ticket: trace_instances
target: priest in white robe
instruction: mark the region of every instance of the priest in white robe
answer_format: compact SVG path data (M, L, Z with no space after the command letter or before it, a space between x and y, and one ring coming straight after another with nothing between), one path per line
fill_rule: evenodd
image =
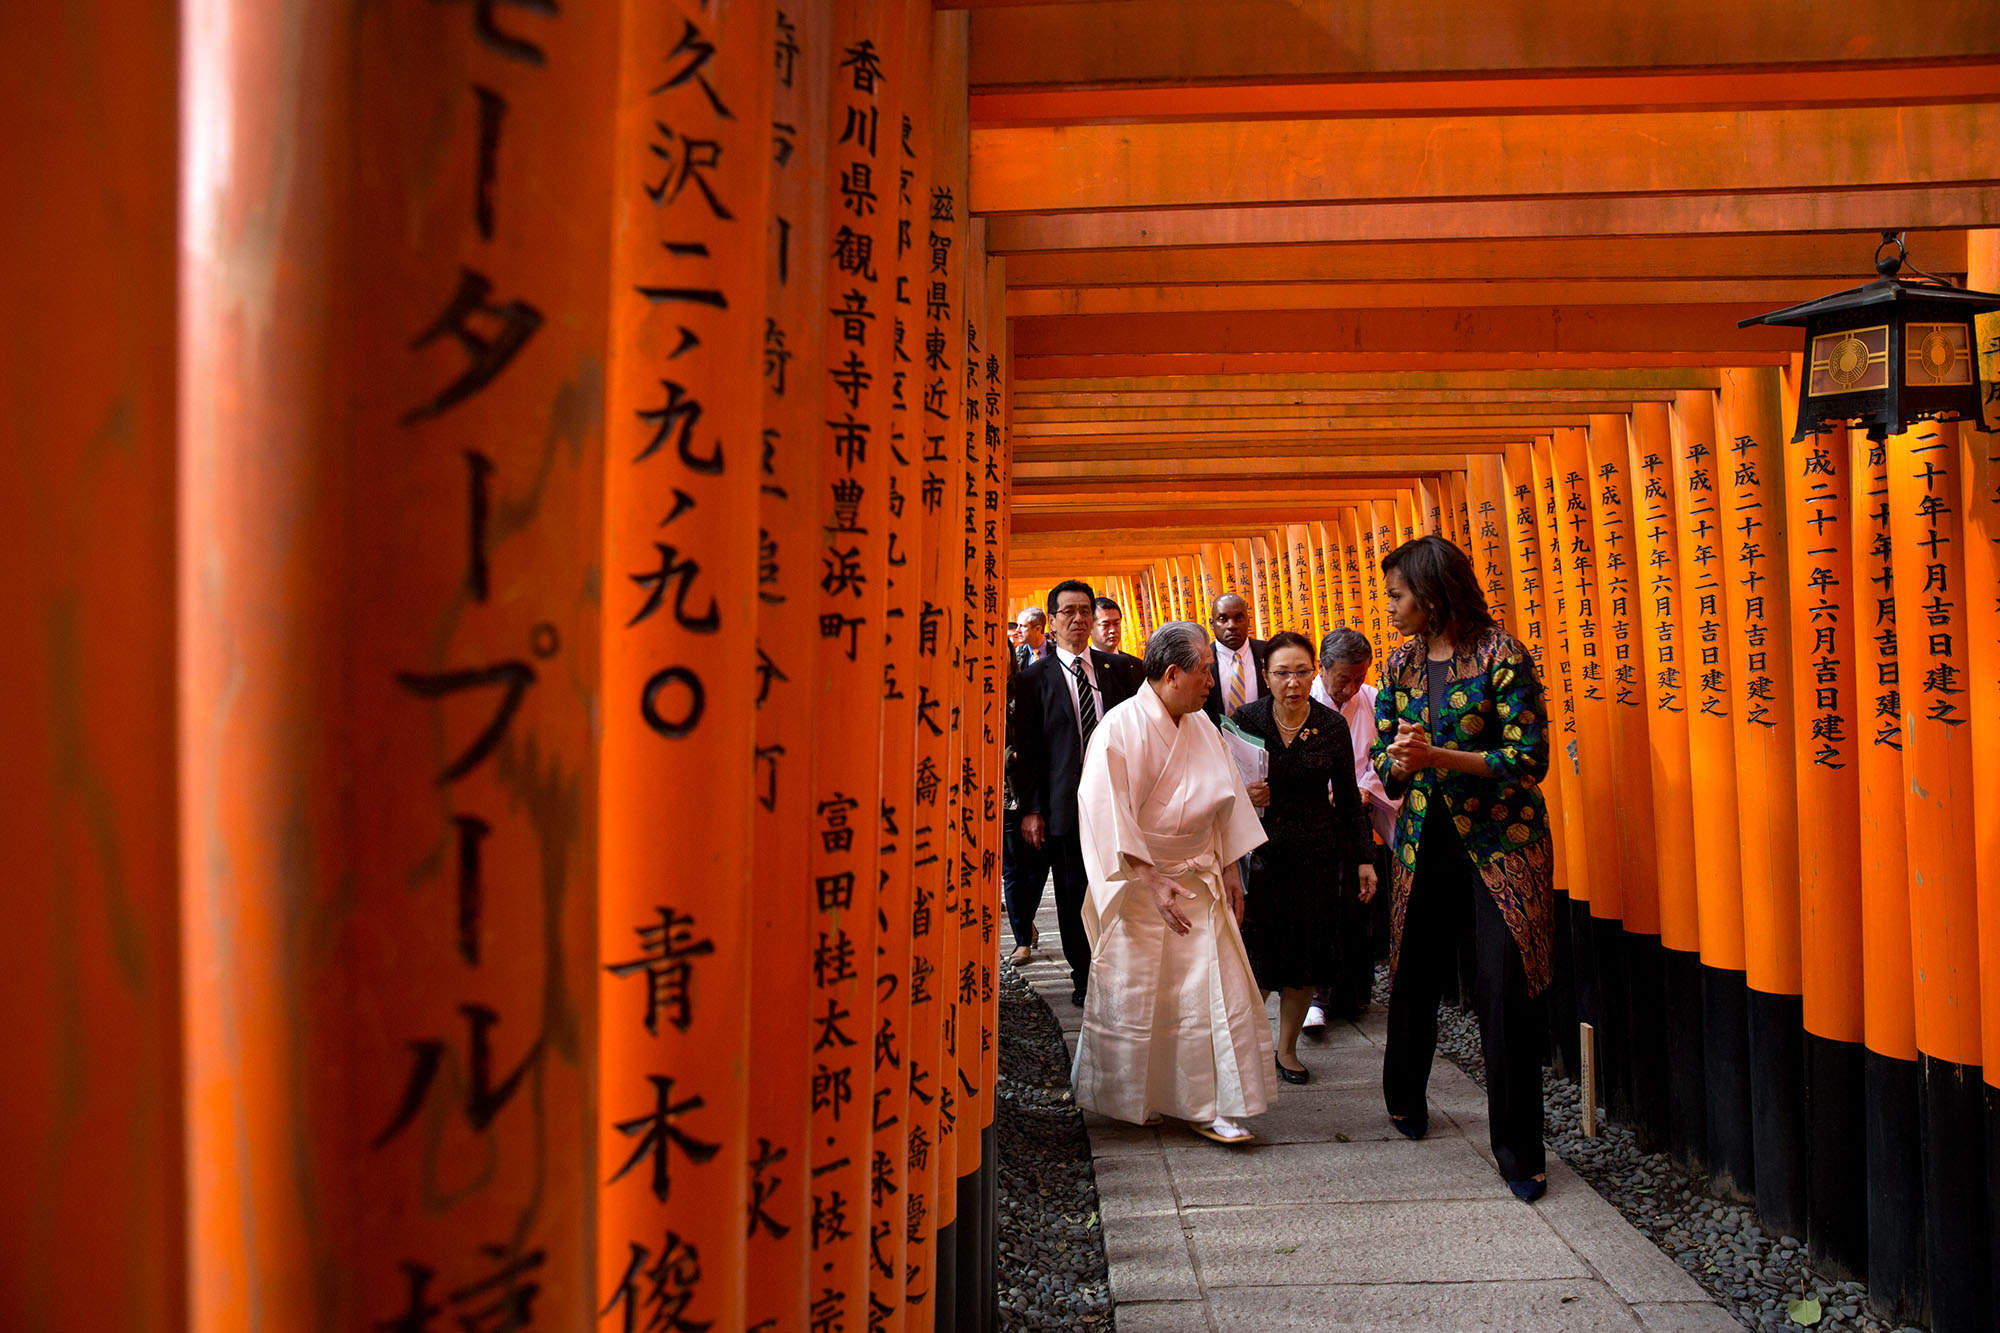
M1256 812L1216 727L1203 712L1213 673L1206 633L1192 622L1172 622L1158 628L1146 643L1146 686L1107 713L1091 735L1079 791L1079 824L1090 889L1082 911L1094 961L1072 1077L1077 1104L1107 1117L1144 1124L1172 1115L1217 1142L1246 1142L1254 1136L1237 1120L1264 1112L1276 1087L1269 1020L1238 930L1243 905L1237 860L1267 840Z

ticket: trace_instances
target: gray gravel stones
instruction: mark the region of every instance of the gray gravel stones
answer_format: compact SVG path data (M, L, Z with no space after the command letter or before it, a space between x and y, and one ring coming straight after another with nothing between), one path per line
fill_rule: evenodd
M1598 1138L1585 1138L1581 1132L1581 1093L1577 1085L1545 1069L1545 1137L1550 1147L1636 1226L1699 1281L1744 1327L1768 1333L1802 1328L1788 1314L1789 1301L1805 1297L1819 1300L1823 1313L1813 1328L1831 1333L1890 1333L1898 1327L1869 1313L1863 1284L1834 1280L1812 1270L1799 1238L1766 1234L1753 1209L1709 1194L1705 1180L1679 1167L1665 1155L1640 1152L1631 1130L1607 1122L1600 1108ZM1476 1022L1471 1014L1445 1006L1440 1013L1439 1051L1484 1086L1484 1070ZM1376 1000L1387 1003L1386 968L1378 969Z
M1001 1330L1110 1330L1114 1327L1107 1263L1089 1140L1071 1092L1068 1054L1059 1025L1043 1001L1003 958L1000 970L998 1080L996 1090L998 1201L998 1289Z

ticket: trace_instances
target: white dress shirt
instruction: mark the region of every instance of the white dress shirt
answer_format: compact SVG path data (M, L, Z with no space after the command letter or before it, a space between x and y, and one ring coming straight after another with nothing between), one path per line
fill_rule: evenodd
M1081 661L1092 692L1095 720L1101 723L1105 713L1101 688L1096 681L1094 665L1090 659L1088 646L1082 654L1074 654L1057 644L1056 653L1064 680L1069 693L1081 741L1081 710L1078 700L1078 686L1074 671L1074 663Z
M1226 714L1229 709L1230 681L1228 659L1234 655L1242 673L1242 702L1246 704L1260 698L1255 656L1247 638L1241 648L1232 651L1219 640L1215 640L1217 683Z
M1393 829L1401 802L1389 797L1370 759L1370 747L1375 735L1375 704L1378 691L1371 685L1362 683L1351 696L1346 705L1335 709L1347 724L1354 753L1356 784L1363 794L1372 826L1387 847L1394 847ZM1322 680L1316 676L1311 688L1311 698L1330 708L1334 707Z

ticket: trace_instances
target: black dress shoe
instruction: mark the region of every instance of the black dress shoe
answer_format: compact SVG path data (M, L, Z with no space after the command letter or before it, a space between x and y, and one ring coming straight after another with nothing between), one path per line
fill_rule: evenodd
M1507 1182L1511 1193L1518 1199L1525 1202L1534 1202L1545 1195L1547 1188L1546 1180L1531 1179Z
M1414 1140L1421 1140L1427 1132L1427 1118L1409 1117L1400 1117L1392 1115L1390 1119L1393 1127L1405 1137Z
M1077 1007L1083 1007L1085 1001L1086 993L1085 989L1077 989L1072 992L1071 1000L1073 1005Z
M1295 1085L1303 1085L1310 1081L1310 1071L1303 1068L1294 1070L1287 1067L1273 1057L1279 1077L1287 1083Z

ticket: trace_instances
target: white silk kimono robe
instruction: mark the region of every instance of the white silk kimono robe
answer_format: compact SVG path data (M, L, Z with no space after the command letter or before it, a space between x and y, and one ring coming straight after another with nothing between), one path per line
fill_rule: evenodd
M1092 947L1092 967L1073 1073L1076 1102L1089 1111L1136 1124L1160 1113L1195 1122L1260 1114L1275 1091L1274 1054L1267 1015L1224 891L1223 867L1267 841L1261 823L1215 726L1199 709L1175 721L1149 684L1106 714L1092 735L1079 790L1080 831L1090 888L1081 913ZM1176 904L1192 926L1185 937L1170 930L1132 868L1143 861L1197 894Z

